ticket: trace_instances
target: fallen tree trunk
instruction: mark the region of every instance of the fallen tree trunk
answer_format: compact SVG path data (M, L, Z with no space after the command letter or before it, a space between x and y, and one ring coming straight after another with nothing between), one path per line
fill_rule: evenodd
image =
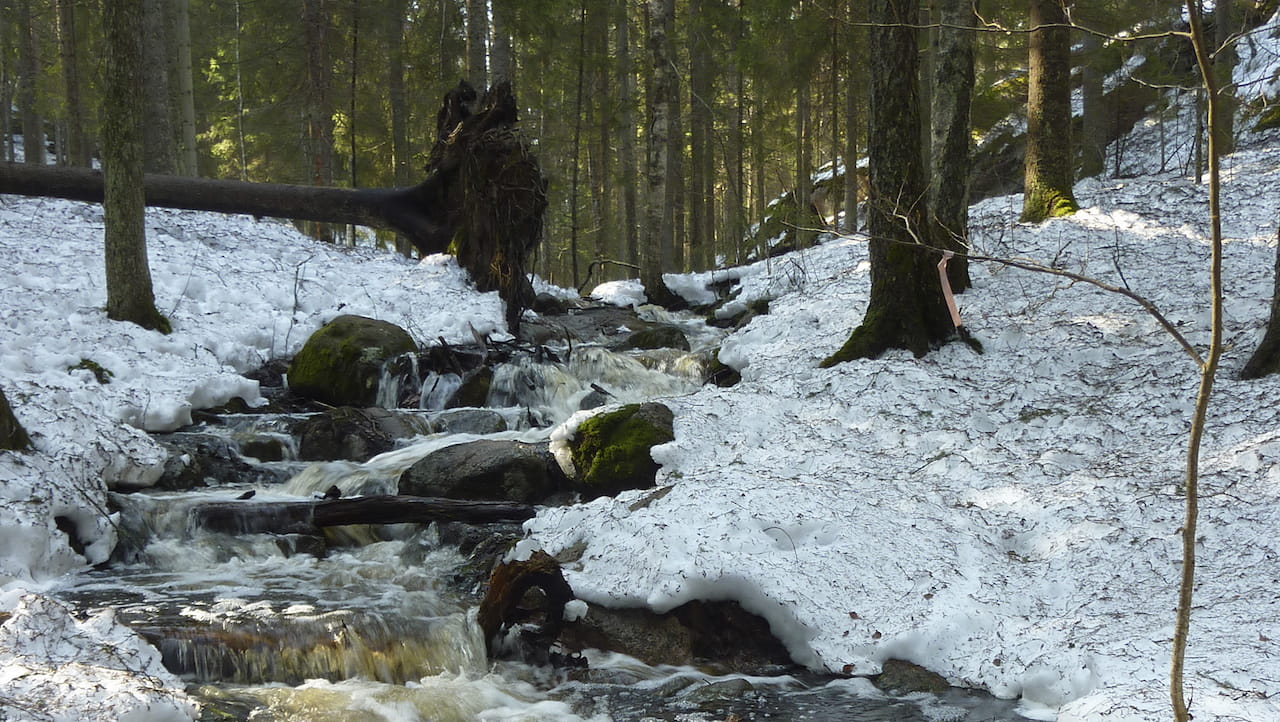
M396 231L406 236L422 254L443 252L448 246L454 232L443 208L438 175L431 177L416 186L399 189L351 189L249 182L148 174L143 178L147 206L275 217L338 224L351 224ZM97 203L103 201L103 174L99 170L6 163L0 165L0 193L57 198Z
M406 236L423 256L452 249L480 291L498 291L507 306L508 331L516 333L522 313L535 297L526 270L542 235L547 182L526 140L517 132L518 110L508 82L489 88L473 114L476 91L463 82L445 96L437 121L439 136L429 156L425 179L408 188L350 189L206 179L151 174L144 177L145 203L150 206L264 216L392 230ZM102 203L103 181L101 171L0 163L0 193Z
M232 533L318 534L322 527L362 524L426 523L436 521L455 521L474 523L522 522L535 516L535 507L516 503L457 500L441 498L386 495L329 500L274 502L229 501L202 504L192 508L190 513L194 524L209 531Z

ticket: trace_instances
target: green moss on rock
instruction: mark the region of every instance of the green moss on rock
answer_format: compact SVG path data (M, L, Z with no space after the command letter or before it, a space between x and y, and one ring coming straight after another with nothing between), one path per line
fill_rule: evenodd
M650 448L674 440L672 411L661 403L630 404L614 411L602 413L588 419L579 426L570 446L578 484L582 491L594 496L611 495L627 489L640 489L654 487L658 465L650 455Z
M333 320L313 333L290 364L288 374L289 387L294 393L335 406L368 406L375 403L382 363L398 355L416 350L416 344L406 331L391 323L354 315L344 315Z

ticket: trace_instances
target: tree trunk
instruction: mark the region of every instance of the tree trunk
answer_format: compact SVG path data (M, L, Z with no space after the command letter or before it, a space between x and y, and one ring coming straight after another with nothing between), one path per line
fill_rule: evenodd
M486 62L487 51L486 42L488 33L487 4L485 0L466 0L467 72L467 77L473 87L482 90L487 87L488 77Z
M91 164L90 151L85 134L83 119L84 113L80 83L80 74L75 15L76 5L72 0L57 0L59 39L66 107L67 125L67 155L69 164L86 168Z
M405 187L411 184L411 154L408 129L408 114L405 85L405 63L404 42L405 14L407 10L407 0L389 0L384 12L388 47L387 80L390 121L393 176L395 187ZM395 243L397 252L407 257L412 256L413 244L404 234L397 233Z
M39 111L38 100L38 81L40 73L39 56L32 14L32 0L19 0L18 5L17 31L19 35L17 103L20 107L23 130L25 163L43 166L46 162L46 152L43 128L43 118Z
M515 0L492 0L492 42L490 58L491 64L490 72L491 82L495 84L505 81L515 84L515 65L512 40L511 23Z
M640 256L638 222L638 199L639 177L636 144L635 80L632 65L629 0L618 0L616 10L616 62L615 75L620 107L620 126L619 153L622 177L621 204L623 229L620 235L619 257L633 265L639 265Z
M852 80L859 77L863 59L860 54L862 30L857 24L860 20L862 0L848 0L847 11L848 22L846 48L846 74L851 81L846 88L845 131L845 147L843 158L845 171L844 184L844 223L841 230L846 234L856 233L858 226L858 176L857 167L859 156L858 150L859 128L858 95L855 89L863 87L862 83Z
M965 254L969 249L967 228L968 186L970 171L970 106L974 82L974 56L975 30L978 20L971 0L938 0L937 9L940 25L935 34L936 41L933 65L931 178L929 188L929 206L932 212L936 245L957 253L947 266L948 280L953 291L959 293L971 286Z
M0 450L19 451L29 449L31 445L28 435L16 418L2 388L0 388Z
M671 101L674 91L670 55L666 30L669 18L674 17L674 0L648 0L649 30L648 43L652 70L650 103L652 108L647 137L648 145L647 181L648 188L646 241L642 250L640 276L649 302L665 305L673 296L662 277L669 260L668 256L674 238L672 209L668 194L672 160L670 156L670 125Z
M190 0L172 0L172 10L174 14L174 50L176 54L176 75L177 85L176 94L179 122L178 145L178 172L187 176L199 176L192 66L190 28Z
M145 114L143 120L143 146L144 172L174 174L177 169L176 137L173 130L169 73L171 67L169 47L170 36L166 15L167 0L144 0L142 74L142 88L145 101Z
M691 165L690 174L691 266L695 271L714 267L715 250L714 165L713 141L714 135L712 109L714 101L713 69L709 37L712 29L701 0L691 0L688 10L690 41L689 57L690 71L690 133Z
M143 0L114 0L103 6L103 24L107 50L102 128L103 144L103 189L107 314L112 320L129 321L146 328L168 333L171 326L155 307L145 242L142 131L142 110L136 100L142 96L142 62Z
M441 115L445 132L431 152L426 179L414 187L391 189L347 189L253 183L139 174L124 186L137 190L139 208L144 201L154 206L289 218L336 224L355 224L398 231L408 236L423 255L445 251L452 243L480 291L497 290L506 302L510 332L518 330L520 312L532 301L533 292L526 274L527 264L542 235L542 221L546 206L546 183L537 161L513 127L517 121L516 102L508 84L500 84L487 93L476 113L471 114L460 101L449 101L462 90L451 91ZM104 202L104 174L87 169L34 167L0 163L0 193L57 197L90 202ZM121 102L107 107L133 108L137 105ZM107 184L112 182L108 165Z
M1256 379L1280 371L1280 245L1278 243L1274 268L1274 287L1269 319L1265 334L1261 342L1240 373L1241 379Z
M1091 32L1085 32L1082 39L1083 51L1082 74L1082 91L1083 107L1082 130L1080 146L1080 177L1085 178L1094 176L1103 172L1105 168L1107 138L1108 104L1105 100L1103 81L1104 71L1101 60L1102 42L1098 35Z
M870 146L870 198L868 202L868 227L870 236L871 284L869 304L863 321L838 352L821 362L824 367L859 358L875 358L889 348L905 348L920 357L955 332L942 295L936 265L940 254L922 243L926 234L926 211L917 200L925 195L924 171L920 154L920 113L917 76L916 4L911 0L872 0L870 49L871 91L870 136L878 140Z
M238 534L263 533L288 534L316 534L323 527L361 524L429 523L439 521L458 521L468 523L508 523L524 521L533 517L536 511L532 506L507 502L473 501L426 497L375 495L347 499L283 502L227 501L202 504L191 509L191 519L200 527L209 531Z
M332 97L329 40L330 33L328 0L302 0L302 21L307 62L304 106L305 124L304 146L310 167L309 178L311 184L318 186L332 186L334 181L334 101ZM308 230L314 237L327 242L333 242L333 228L316 224Z
M1214 44L1217 49L1213 56L1214 69L1218 90L1219 114L1216 119L1215 133L1218 152L1224 156L1235 151L1235 116L1237 104L1233 75L1238 58L1233 39L1239 28L1234 2L1223 0L1216 3L1214 12L1215 30Z
M1031 34L1030 39L1026 147L1024 170L1024 203L1021 221L1035 223L1050 218L1074 213L1078 208L1073 195L1074 163L1071 141L1070 72L1070 33L1062 0L1031 0Z

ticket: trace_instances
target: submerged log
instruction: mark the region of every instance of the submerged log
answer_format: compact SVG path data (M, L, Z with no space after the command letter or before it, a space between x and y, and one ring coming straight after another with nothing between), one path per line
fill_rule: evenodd
M469 523L523 522L535 515L534 507L520 504L390 495L376 495L330 500L272 502L247 502L231 501L207 503L193 507L190 513L194 524L211 531L237 533L317 534L322 527L363 524L427 523L435 521L457 521Z

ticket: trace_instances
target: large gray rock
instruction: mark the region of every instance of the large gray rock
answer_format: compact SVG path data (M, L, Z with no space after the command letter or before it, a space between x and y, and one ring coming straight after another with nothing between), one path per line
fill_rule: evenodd
M387 360L416 349L416 344L407 332L392 323L354 315L344 315L334 319L313 333L289 365L288 386L296 394L333 406L371 406L375 404L382 364Z
M458 499L509 501L530 504L542 502L562 489L565 481L563 474L550 452L548 443L531 444L507 440L481 440L447 447L434 452L416 463L402 474L399 483L399 493L405 495L434 496Z
M383 429L382 425L365 410L352 407L340 407L313 415L302 422L297 430L299 458L306 461L326 461L342 459L363 462L394 447L394 438Z

